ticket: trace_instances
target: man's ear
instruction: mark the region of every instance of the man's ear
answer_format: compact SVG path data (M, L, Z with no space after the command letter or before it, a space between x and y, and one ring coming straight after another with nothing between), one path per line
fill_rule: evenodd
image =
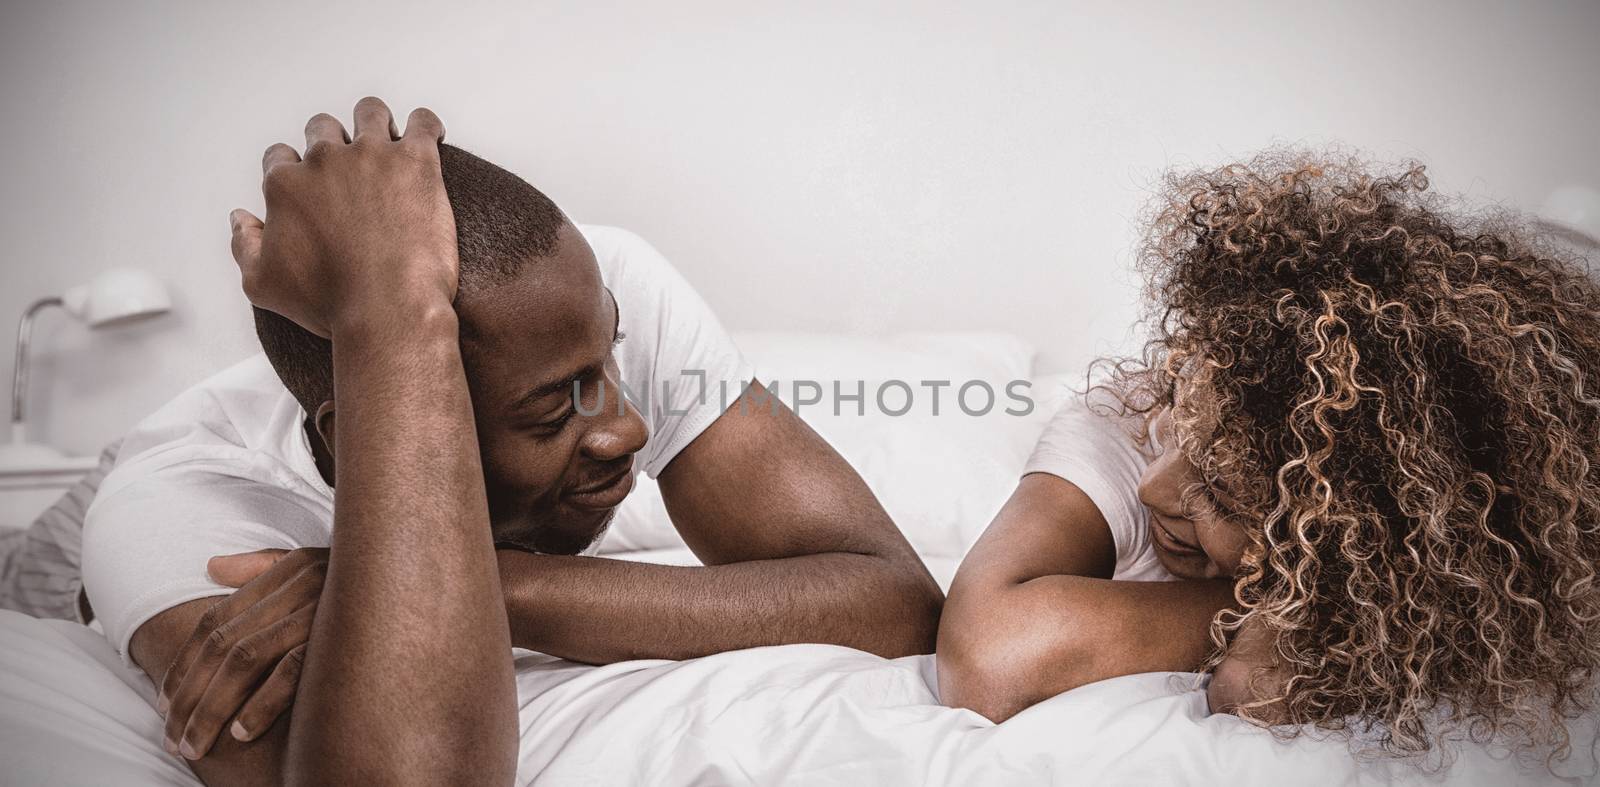
M318 407L313 417L313 421L317 432L321 438L327 453L330 458L335 455L335 404L333 400L326 400Z

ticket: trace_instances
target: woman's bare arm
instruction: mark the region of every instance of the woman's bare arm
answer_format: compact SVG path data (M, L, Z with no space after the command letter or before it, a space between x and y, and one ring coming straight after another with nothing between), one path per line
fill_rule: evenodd
M1195 670L1210 652L1209 623L1214 614L1232 602L1231 583L1225 580L1145 582L1111 580L1116 558L1110 530L1096 505L1074 484L1046 473L1028 474L960 566L950 589L939 631L938 670L941 697L946 704L972 709L997 722L1056 694L1097 680L1139 672Z

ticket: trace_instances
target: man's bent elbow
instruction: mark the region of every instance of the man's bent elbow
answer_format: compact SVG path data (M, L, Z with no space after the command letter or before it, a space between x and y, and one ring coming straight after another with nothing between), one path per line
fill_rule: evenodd
M944 594L920 561L916 561L910 565L891 563L887 570L891 575L888 582L897 603L885 604L882 597L868 599L867 603L879 606L891 612L885 621L890 630L879 655L890 658L933 653L936 645L940 619L945 600Z

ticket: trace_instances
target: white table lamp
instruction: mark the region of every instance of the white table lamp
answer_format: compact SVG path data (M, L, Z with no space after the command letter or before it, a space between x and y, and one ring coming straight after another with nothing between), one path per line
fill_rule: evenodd
M124 268L104 271L86 284L73 287L61 295L41 298L26 308L19 324L11 412L11 442L0 447L0 467L30 465L60 461L64 455L56 448L28 441L25 421L29 374L29 355L33 321L39 312L56 305L94 329L113 327L168 312L171 307L169 295L163 283L149 272Z

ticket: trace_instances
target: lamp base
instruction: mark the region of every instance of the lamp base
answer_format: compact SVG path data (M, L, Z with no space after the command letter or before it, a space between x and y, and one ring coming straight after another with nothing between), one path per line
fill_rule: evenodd
M59 465L67 458L64 453L50 446L34 443L19 442L0 445L0 470L30 468Z

